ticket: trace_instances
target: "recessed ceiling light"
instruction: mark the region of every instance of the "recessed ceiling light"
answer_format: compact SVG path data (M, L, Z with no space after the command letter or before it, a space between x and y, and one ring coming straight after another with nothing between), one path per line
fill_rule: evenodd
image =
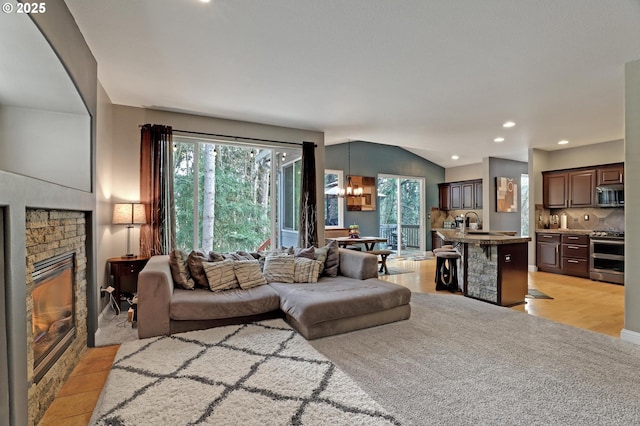
M200 2L204 3L208 3L211 1L209 0L200 0Z
M558 142L558 144L563 145L567 144L570 142L567 140L562 140Z
M506 139L503 137L498 137L494 139L494 143L495 142L499 143L504 141Z
M459 156L457 155L453 155L450 157L454 160L458 160L459 158Z
M510 128L515 126L515 122L511 121L508 121L503 124L504 129L505 128Z

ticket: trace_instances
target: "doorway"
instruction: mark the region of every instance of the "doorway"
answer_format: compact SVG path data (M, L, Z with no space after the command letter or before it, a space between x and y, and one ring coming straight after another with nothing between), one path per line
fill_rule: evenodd
M425 254L426 247L424 201L425 178L418 177L379 174L378 179L379 227L379 235L387 240L387 248L395 252L397 258L404 258L414 256L421 256Z

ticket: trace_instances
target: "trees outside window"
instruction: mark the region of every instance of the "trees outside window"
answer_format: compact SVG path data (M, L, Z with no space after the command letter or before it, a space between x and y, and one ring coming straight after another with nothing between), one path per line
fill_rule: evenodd
M272 168L272 162L280 163L280 154L271 148L241 146L201 141L174 139L174 199L176 214L176 246L183 249L200 248L224 252L240 250L254 251L273 236L272 223L278 223L277 218L272 220L273 204L271 193L272 186L271 172L278 172L278 165ZM297 218L297 211L289 213L295 206L288 205L283 212Z

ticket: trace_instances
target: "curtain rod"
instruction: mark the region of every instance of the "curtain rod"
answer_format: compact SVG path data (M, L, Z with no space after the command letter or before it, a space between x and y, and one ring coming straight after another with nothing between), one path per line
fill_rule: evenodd
M171 129L175 132L204 136L228 138L233 139L237 141L241 140L248 141L263 142L281 144L293 145L298 146L302 146L302 143L298 142L293 142L273 140L235 136L202 132L191 131L175 129ZM314 143L314 148L318 145Z

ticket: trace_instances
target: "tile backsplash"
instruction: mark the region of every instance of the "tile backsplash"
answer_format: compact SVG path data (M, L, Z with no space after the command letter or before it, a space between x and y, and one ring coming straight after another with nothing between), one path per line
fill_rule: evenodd
M549 227L550 220L550 216L555 215L561 216L564 212L567 216L567 228L579 230L617 230L624 231L624 208L578 208L556 209L545 209L540 205L536 205L535 225L536 229L545 229Z

